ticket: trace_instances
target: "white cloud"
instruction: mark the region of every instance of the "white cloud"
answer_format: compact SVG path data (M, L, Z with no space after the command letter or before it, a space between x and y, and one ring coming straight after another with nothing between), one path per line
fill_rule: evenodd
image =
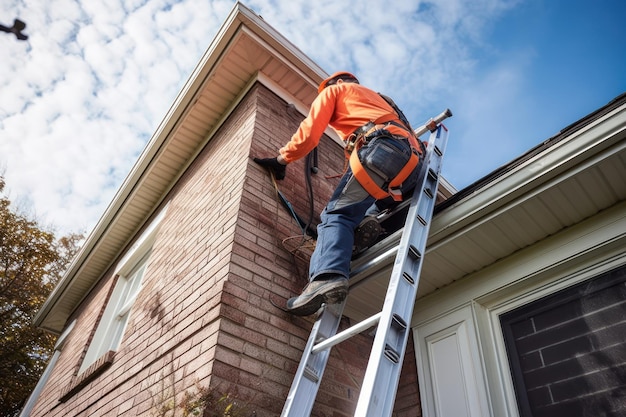
M0 40L10 48L0 58L12 58L7 75L0 75L0 87L12 99L2 103L0 118L3 140L0 145L0 162L7 166L7 185L17 193L26 195L44 221L57 225L63 231L92 228L131 166L233 5L232 1L181 1L174 3L161 0L127 1L100 1L38 0L25 4L14 0L0 10L4 17L16 9L28 25L29 42L21 44L6 38ZM460 24L467 16L467 2L452 2L455 12L445 14L446 19L437 18L438 3L398 2L392 12L387 2L343 2L324 0L261 1L251 1L249 5L269 23L329 71L346 68L355 71L363 81L385 92L400 92L401 99L419 112L425 111L427 104L420 104L420 97L435 94L456 69L469 66L460 48L451 48L456 65L448 66L442 60L442 48L458 42L446 29Z
M7 23L18 16L27 23L28 42L17 42L14 37L0 34L0 167L6 167L6 184L12 195L29 202L44 222L56 225L61 232L91 230L212 39L235 3L231 0L9 0L0 5L0 22ZM251 0L245 3L328 72L344 69L355 72L364 84L394 97L416 126L448 106L456 113L450 124L464 127L453 132L451 139L457 141L444 169L450 172L452 182L466 183L494 164L486 155L487 151L503 159L521 139L510 132L510 125L519 126L530 103L524 101L525 71L531 65L533 56L528 50L484 65L475 54L476 48L490 48L484 34L492 23L518 5L519 0L353 1L323 0ZM475 166L459 175L450 168L463 163L469 154L475 158ZM489 126L492 136L487 135L484 117L490 114L497 114ZM513 149L513 157L528 146Z
M17 16L27 23L28 42L19 42L3 34L0 40L0 60L4 67L0 75L2 98L0 105L0 166L4 167L8 190L15 199L32 204L32 210L42 223L55 226L61 233L91 229L104 210L174 98L233 5L232 1L189 0L174 3L162 0L136 1L103 1L35 0L28 2L13 0L0 5L0 18L8 25Z

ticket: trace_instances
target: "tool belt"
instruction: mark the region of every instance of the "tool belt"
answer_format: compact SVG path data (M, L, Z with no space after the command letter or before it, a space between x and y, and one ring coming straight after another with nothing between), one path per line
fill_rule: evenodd
M408 178L418 165L420 161L420 156L418 151L411 146L411 154L408 161L404 166L388 183L387 190L380 187L371 177L363 165L359 157L359 150L365 145L370 144L379 138L386 137L392 140L408 140L408 138L403 136L394 135L388 132L385 128L390 123L397 125L406 130L407 129L391 120L384 121L381 126L379 119L375 122L370 122L358 129L354 134L353 141L348 141L346 148L346 154L349 155L349 164L353 174L362 187L372 196L378 200L390 197L395 201L402 201L402 196L401 185Z

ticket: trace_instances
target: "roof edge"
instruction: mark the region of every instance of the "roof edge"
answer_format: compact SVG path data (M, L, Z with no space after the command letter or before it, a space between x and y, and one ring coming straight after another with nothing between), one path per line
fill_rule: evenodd
M435 214L451 206L456 204L460 201L492 183L497 179L512 171L516 168L545 150L551 147L597 120L626 103L626 92L618 96L602 107L562 129L558 133L532 148L523 154L462 189L448 199L442 202L435 207Z

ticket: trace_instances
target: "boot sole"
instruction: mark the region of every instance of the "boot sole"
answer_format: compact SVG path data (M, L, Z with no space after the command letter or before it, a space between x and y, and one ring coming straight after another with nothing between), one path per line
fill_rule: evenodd
M375 218L366 218L357 228L355 231L354 245L355 247L354 253L357 254L372 246L375 243L382 231L382 228L379 223Z
M343 302L347 295L347 290L342 288L338 288L329 291L323 294L316 295L306 303L298 307L287 310L292 314L300 316L306 316L311 315L318 311L324 303L329 304L337 304Z

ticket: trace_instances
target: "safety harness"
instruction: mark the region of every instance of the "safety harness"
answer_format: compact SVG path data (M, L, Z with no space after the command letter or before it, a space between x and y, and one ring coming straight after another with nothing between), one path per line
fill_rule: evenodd
M379 93L394 109L396 113L390 113L382 116L375 120L369 122L355 131L347 142L346 149L346 155L349 156L349 164L354 176L360 184L370 195L379 200L389 197L392 197L394 201L402 201L401 185L410 175L418 165L420 160L420 154L423 154L423 149L418 150L411 146L411 156L409 160L396 176L389 183L386 190L380 187L371 177L362 164L359 157L358 152L361 147L380 136L372 137L374 133L381 131L388 133L384 136L399 140L409 140L409 136L405 137L400 137L392 134L384 129L391 124L407 131L408 135L413 136L413 131L408 121L402 112L390 98ZM418 144L422 145L418 138L415 138Z

